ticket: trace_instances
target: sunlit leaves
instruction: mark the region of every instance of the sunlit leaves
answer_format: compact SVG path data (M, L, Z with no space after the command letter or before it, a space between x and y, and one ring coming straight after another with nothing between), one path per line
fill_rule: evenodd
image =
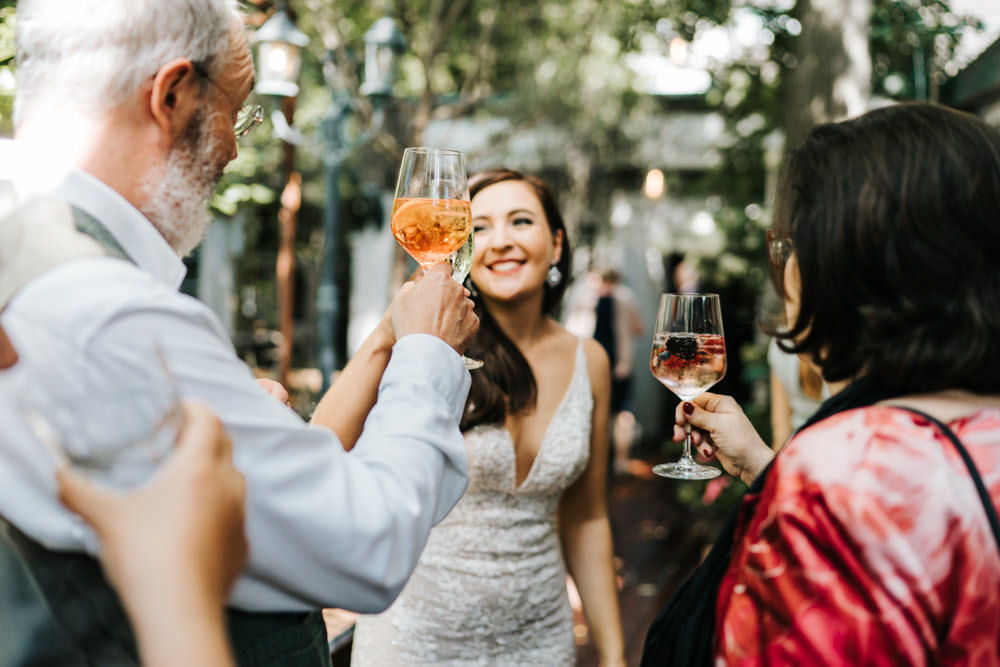
M276 198L276 192L272 189L261 184L251 183L232 183L227 187L223 188L213 197L212 204L213 208L225 215L231 216L236 214L240 204L249 203L257 205L264 205L273 203Z
M870 35L873 75L873 92L896 99L934 99L938 88L948 76L953 76L963 64L954 60L957 47L964 33L983 29L982 23L974 17L954 14L945 0L877 0L872 17Z
M1 0L0 5L0 136L8 136L13 131L12 118L14 87L15 82L14 71L15 42L14 38L15 16L15 0Z

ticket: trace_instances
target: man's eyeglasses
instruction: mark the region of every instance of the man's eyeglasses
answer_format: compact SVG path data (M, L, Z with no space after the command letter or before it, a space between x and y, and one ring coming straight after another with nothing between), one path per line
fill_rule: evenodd
M242 106L239 111L234 126L234 133L236 138L240 139L251 133L263 120L263 111L261 105L248 103ZM192 67L196 73L211 83L228 99L232 100L228 93L210 76L202 63L192 61Z
M242 107L237 117L234 127L234 132L237 139L240 139L251 133L263 120L263 111L261 105L257 104L247 104Z
M783 294L785 267L794 249L791 238L785 237L779 237L774 229L767 229L766 234L768 256L771 272L771 279L774 286L779 294Z

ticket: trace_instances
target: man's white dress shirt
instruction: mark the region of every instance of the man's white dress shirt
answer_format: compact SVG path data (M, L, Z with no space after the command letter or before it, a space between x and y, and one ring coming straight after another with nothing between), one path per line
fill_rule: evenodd
M125 359L118 383L103 383L73 406L81 428L104 428L93 406L126 404L137 399L132 373L140 377L158 362L149 341L154 338L183 398L208 402L224 423L234 443L234 461L248 482L247 531L250 545L249 566L234 588L230 603L245 610L292 611L335 606L368 613L385 609L402 587L419 557L431 526L441 520L463 493L467 482L466 447L457 426L471 381L458 353L431 335L415 334L398 339L379 388L378 401L355 448L348 454L330 430L309 425L259 387L249 369L238 359L222 325L204 304L177 291L185 271L184 265L151 224L121 196L87 173L69 170L54 187L56 195L101 221L136 264L109 257L83 257L64 262L30 281L17 292L0 318L21 359L14 369L0 375L0 513L26 533L52 549L97 551L97 540L83 523L56 500L53 458L24 425L15 394L26 383L58 382L59 375L87 377ZM18 147L0 141L0 179L22 176L21 163L9 157Z

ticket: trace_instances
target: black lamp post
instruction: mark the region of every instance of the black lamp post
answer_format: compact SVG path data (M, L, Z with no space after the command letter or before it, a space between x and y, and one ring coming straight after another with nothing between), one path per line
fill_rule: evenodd
M395 80L398 57L407 46L404 39L391 17L381 17L364 35L365 51L364 76L360 91L372 101L373 111L369 127L358 136L351 138L345 136L344 125L356 108L355 102L347 91L334 87L332 104L321 126L324 148L326 199L323 218L324 238L320 283L317 295L318 339L318 364L321 372L324 392L329 386L333 374L341 364L338 355L341 348L339 301L337 278L340 250L339 210L340 206L339 181L342 162L357 147L366 143L382 128L386 103L390 99ZM328 78L332 81L336 78L331 74ZM328 66L333 67L332 58Z
M279 296L281 343L279 350L278 381L287 386L293 338L293 316L296 217L301 203L301 179L294 166L295 142L289 138L288 128L292 126L296 96L299 92L298 78L301 67L301 51L308 43L308 37L297 28L287 13L287 2L281 1L274 13L255 34L253 40L257 47L258 67L256 90L260 94L273 96L280 100L280 109L276 107L272 116L276 132L284 142L286 184L282 192L279 213L280 239L276 268L276 278Z

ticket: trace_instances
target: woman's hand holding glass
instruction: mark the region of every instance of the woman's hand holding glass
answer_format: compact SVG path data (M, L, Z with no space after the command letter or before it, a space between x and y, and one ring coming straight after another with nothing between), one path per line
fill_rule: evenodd
M727 472L749 485L772 460L775 454L761 438L737 402L729 396L705 392L699 396L677 404L673 440L682 443L687 433L684 426L691 425L690 435L692 444L702 456L709 458L716 456Z
M227 643L222 610L230 589L246 563L248 547L244 529L246 481L232 463L232 444L221 423L205 405L184 403L184 426L175 448L149 481L131 491L116 491L92 482L76 468L65 466L57 471L61 502L92 526L101 542L100 563L121 598L136 635L143 664L157 662L157 656L172 656L174 661L189 664L184 652L215 665L232 665L231 652ZM175 644L178 638L186 643L182 650Z
M78 468L64 467L57 471L61 501L93 526L102 542L101 560L112 581L127 600L139 604L149 585L149 573L201 587L195 592L221 604L245 563L247 548L244 525L245 482L241 473L232 465L232 444L222 425L207 406L187 402L183 405L184 425L174 449L149 481L140 487L126 492L111 490L90 481Z

